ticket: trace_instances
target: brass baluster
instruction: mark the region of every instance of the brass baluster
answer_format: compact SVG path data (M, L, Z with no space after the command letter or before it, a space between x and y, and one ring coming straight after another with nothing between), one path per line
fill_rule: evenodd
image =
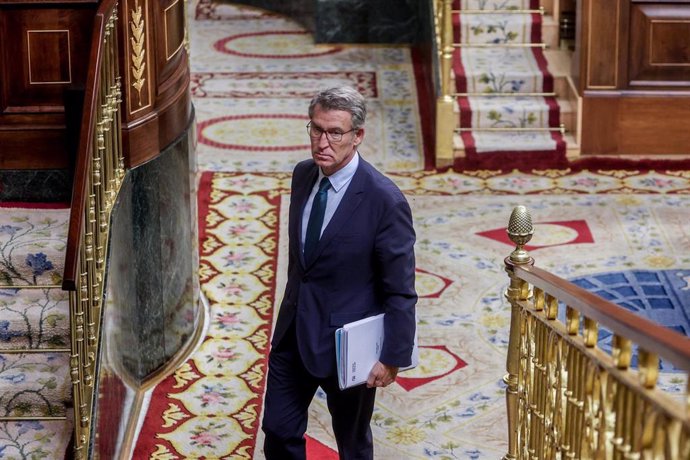
M515 276L512 267L521 264L533 264L533 260L524 250L524 246L532 238L533 230L530 214L524 206L517 206L511 214L508 226L508 233L511 240L516 244L516 248L505 261L506 270L510 277L510 284L505 295L511 305L511 322L509 344L506 363L507 373L504 378L506 385L506 402L508 418L508 428L509 440L508 451L504 457L505 460L518 458L519 442L523 443L530 434L526 433L521 438L518 424L520 408L520 400L518 376L520 372L520 363L524 361L520 354L522 341L524 336L521 332L521 307L519 302L529 299L529 285ZM527 345L527 355L524 360L525 374L525 406L530 404L531 359L529 345ZM448 28L445 32L451 34L450 39L452 41L452 24L450 20L451 0L444 0L445 21ZM530 333L525 340L531 340ZM530 329L528 323L525 329ZM526 414L528 418L533 414ZM526 419L524 424L530 423Z
M455 124L455 116L453 111L454 101L451 95L452 58L454 50L453 43L452 0L443 0L439 12L439 25L440 31L438 43L440 67L440 93L436 103L436 158L447 163L453 161L453 139Z

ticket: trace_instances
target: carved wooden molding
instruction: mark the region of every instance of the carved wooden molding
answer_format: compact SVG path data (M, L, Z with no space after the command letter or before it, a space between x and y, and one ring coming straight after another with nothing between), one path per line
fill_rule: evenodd
M150 62L148 24L148 5L146 0L134 0L133 4L125 5L124 8L129 17L127 24L126 56L130 62L130 69L128 73L128 86L134 90L127 91L127 109L130 115L151 106L150 75Z

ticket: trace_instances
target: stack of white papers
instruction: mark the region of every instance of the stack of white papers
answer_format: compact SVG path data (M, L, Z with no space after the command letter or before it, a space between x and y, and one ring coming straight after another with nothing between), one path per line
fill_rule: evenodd
M336 359L339 387L343 389L358 385L366 382L373 367L378 360L382 349L384 337L383 313L347 324L336 330L335 334L336 350ZM417 336L415 331L415 338L411 365L400 369L400 371L411 369L418 365L418 357Z

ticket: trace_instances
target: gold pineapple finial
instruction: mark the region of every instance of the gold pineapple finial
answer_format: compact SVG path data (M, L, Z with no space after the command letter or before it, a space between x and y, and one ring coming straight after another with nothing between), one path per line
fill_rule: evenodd
M531 258L528 253L523 247L531 240L534 231L531 216L529 212L525 206L520 205L514 208L510 216L507 232L511 241L516 244L516 248L510 255L510 260L515 263L520 264L527 263Z

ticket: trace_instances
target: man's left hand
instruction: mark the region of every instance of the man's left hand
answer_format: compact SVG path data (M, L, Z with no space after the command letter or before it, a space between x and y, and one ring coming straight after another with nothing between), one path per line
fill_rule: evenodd
M388 366L380 362L376 362L371 371L368 378L367 383L367 388L380 387L385 387L394 382L398 372L398 367Z

